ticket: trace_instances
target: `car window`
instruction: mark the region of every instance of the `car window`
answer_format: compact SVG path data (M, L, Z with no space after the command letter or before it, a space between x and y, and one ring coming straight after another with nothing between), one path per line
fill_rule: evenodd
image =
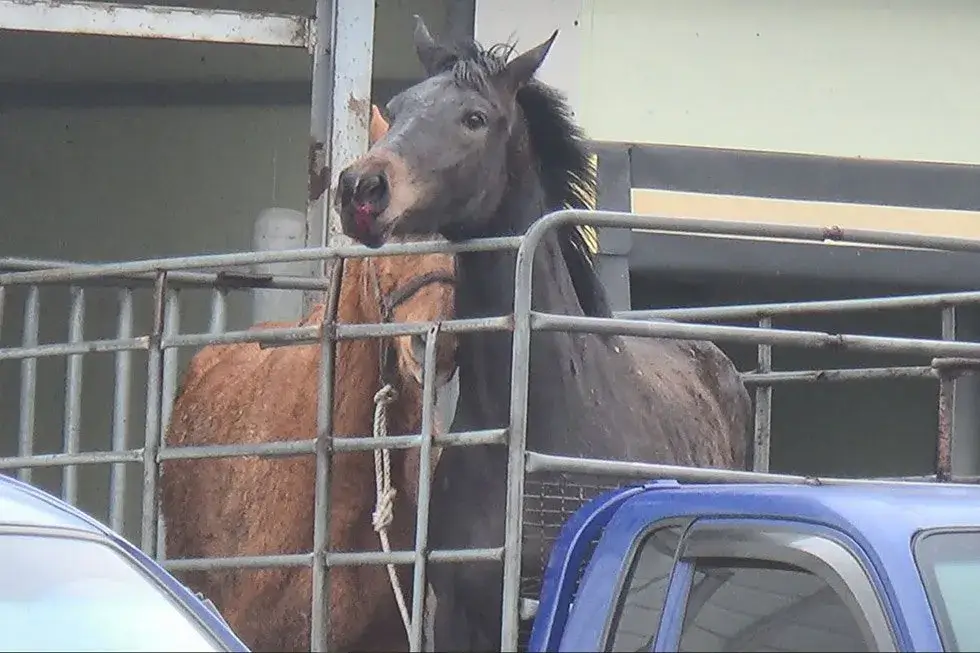
M702 559L695 562L695 576L688 594L679 648L682 652L707 651L835 651L850 652L875 650L873 642L867 641L859 624L865 617L855 614L833 588L821 577L801 568L774 562L739 559Z
M36 650L91 651L218 651L217 642L161 587L116 550L96 541L49 535L0 533L0 646L0 650L19 651Z
M680 526L670 526L657 529L645 537L638 550L624 584L610 630L609 651L647 651L655 637L660 619L675 554L681 534Z
M980 621L975 617L976 602L974 593L980 582L980 531L930 532L916 542L915 558L924 579L926 592L931 605L947 651L971 651L980 650Z

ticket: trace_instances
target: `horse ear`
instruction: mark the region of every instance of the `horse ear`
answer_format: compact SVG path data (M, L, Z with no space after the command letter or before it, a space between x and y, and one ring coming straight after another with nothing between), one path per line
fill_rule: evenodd
M549 52L558 34L556 29L549 38L539 45L527 51L510 61L500 74L500 76L511 90L515 92L530 81L541 65Z
M369 145L372 145L382 138L388 130L389 126L387 122L382 115L377 105L372 104L371 115L369 129Z
M444 70L449 61L454 58L451 52L436 42L430 34L423 20L419 15L415 15L416 23L414 35L414 42L417 55L427 75L432 76Z

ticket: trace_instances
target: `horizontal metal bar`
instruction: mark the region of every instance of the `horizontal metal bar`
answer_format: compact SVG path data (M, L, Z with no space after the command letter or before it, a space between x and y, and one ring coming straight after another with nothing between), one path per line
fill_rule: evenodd
M181 334L162 339L163 349L235 343L255 342L264 345L280 346L314 344L320 342L319 326L251 329L218 333ZM0 360L30 359L77 354L149 349L151 336L141 336L136 338L87 341L76 343L56 343L27 347L12 347L0 349ZM432 326L431 322L378 323L374 324L341 324L336 327L338 340L364 339L425 334ZM440 330L445 333L460 333L486 331L512 331L513 321L510 316L491 317L462 319L443 322Z
M947 358L936 358L932 360L931 366L940 373L945 372L967 372L980 370L980 359L973 358L953 357Z
M555 472L576 473L594 475L607 475L627 479L647 479L666 478L697 482L780 483L793 484L806 482L807 478L803 476L721 469L689 467L674 465L581 458L526 452L526 473Z
M670 322L655 322L547 314L534 312L532 316L532 327L536 330L587 333L616 334L633 336L694 339L817 348L942 356L980 357L980 343L895 337L836 334L822 332Z
M162 447L158 455L158 460L180 460L225 458L251 456L264 457L283 457L314 454L315 450L315 439L243 444ZM99 451L70 454L60 453L0 458L0 469L138 462L142 461L143 448L118 451ZM335 436L333 449L337 452L347 452L417 448L421 446L423 434L410 434L381 438L357 436ZM436 434L433 438L435 444L440 447L463 446L503 445L506 441L507 428L499 428Z
M759 386L798 383L821 382L836 382L912 378L926 378L935 379L939 377L937 371L932 366L909 366L905 367L862 368L786 371L778 371L766 373L744 373L741 377L745 384L751 386Z
M221 569L248 569L294 567L307 567L312 565L312 553L297 554L171 559L162 562L168 571L208 570ZM333 567L344 566L401 564L413 564L415 557L415 551L357 551L353 552L327 552L326 557L326 564ZM452 563L501 560L503 552L503 547L489 548L429 551L427 558L429 562L443 563L448 562Z
M690 467L675 465L582 458L526 452L526 469L528 473L553 472L607 476L638 480L669 479L693 483L752 483L830 485L888 485L900 483L916 486L931 486L938 482L933 476L888 478L836 478L709 468ZM972 481L966 482L956 479L942 484L973 485Z
M150 340L149 336L141 336L136 338L83 341L75 343L55 343L26 347L13 347L0 349L0 361L5 360L40 358L55 356L65 356L73 354L99 353L132 350L145 350L149 348Z
M659 318L686 321L758 320L764 317L794 316L889 310L898 310L920 308L939 308L955 305L966 305L980 303L980 290L959 292L939 293L870 298L751 304L727 306L697 307L620 311L613 315L618 318L642 320Z
M192 287L199 287L225 289L268 289L325 290L328 286L328 281L318 278L282 275L264 275L242 270L230 270L218 272L175 272L168 274L168 286L175 288ZM19 257L0 258L0 272L14 272L96 265L61 260L39 259L31 259ZM117 287L154 287L156 273L134 273L136 274L110 276L89 280L82 285L109 285Z
M313 326L254 329L220 333L183 334L163 339L163 348L184 347L195 347L212 344L223 344L249 342L257 342L264 345L288 345L315 344L321 341L319 324ZM387 323L337 324L335 339L344 340L423 335L433 326L433 322L391 322ZM448 333L512 330L512 319L509 315L492 317L451 320L441 323L441 332Z
M753 238L777 238L821 242L841 242L871 244L902 248L923 249L979 253L980 249L980 240L972 239L899 232L859 229L845 229L838 226L817 227L800 225L716 220L711 219L666 217L611 211L561 210L547 215L535 222L532 229L543 233L563 224L589 225L595 228L624 228L651 231L678 232L714 235L743 236ZM524 237L530 237L533 230L529 230Z
M138 462L142 462L142 449L136 450L106 451L71 453L37 454L25 456L0 457L0 469L8 469L48 467L59 467L71 465L81 465Z
M164 270L169 272L207 268L231 267L275 263L324 260L337 257L344 258L363 258L419 254L517 250L523 237L515 236L472 240L456 243L441 241L420 241L388 244L378 249L372 249L362 245L239 252L226 254L204 255L150 259L122 262L74 265L66 268L4 273L0 275L0 285L11 285L74 282L122 275L143 274Z
M231 43L291 47L307 47L311 21L305 17L282 14L253 13L227 10L104 2L40 0L0 0L0 30L7 30L162 39L218 43Z

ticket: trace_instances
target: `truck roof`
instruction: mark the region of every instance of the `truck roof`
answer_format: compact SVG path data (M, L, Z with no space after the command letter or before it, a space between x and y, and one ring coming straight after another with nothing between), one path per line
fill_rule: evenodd
M0 525L14 525L34 527L63 528L79 530L112 537L112 533L96 521L67 504L54 501L46 494L30 485L0 473Z
M698 514L804 519L850 532L859 531L871 540L894 540L895 535L906 541L908 536L922 529L942 527L980 526L980 486L965 484L882 482L774 484L679 484L675 481L656 481L645 485L643 491L626 500L620 509L641 520L654 512L664 517Z

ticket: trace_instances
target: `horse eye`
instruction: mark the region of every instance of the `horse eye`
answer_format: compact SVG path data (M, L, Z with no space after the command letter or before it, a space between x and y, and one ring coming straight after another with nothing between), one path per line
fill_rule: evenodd
M487 116L481 112L474 111L466 114L463 119L463 123L468 129L475 130L485 127L487 123Z

